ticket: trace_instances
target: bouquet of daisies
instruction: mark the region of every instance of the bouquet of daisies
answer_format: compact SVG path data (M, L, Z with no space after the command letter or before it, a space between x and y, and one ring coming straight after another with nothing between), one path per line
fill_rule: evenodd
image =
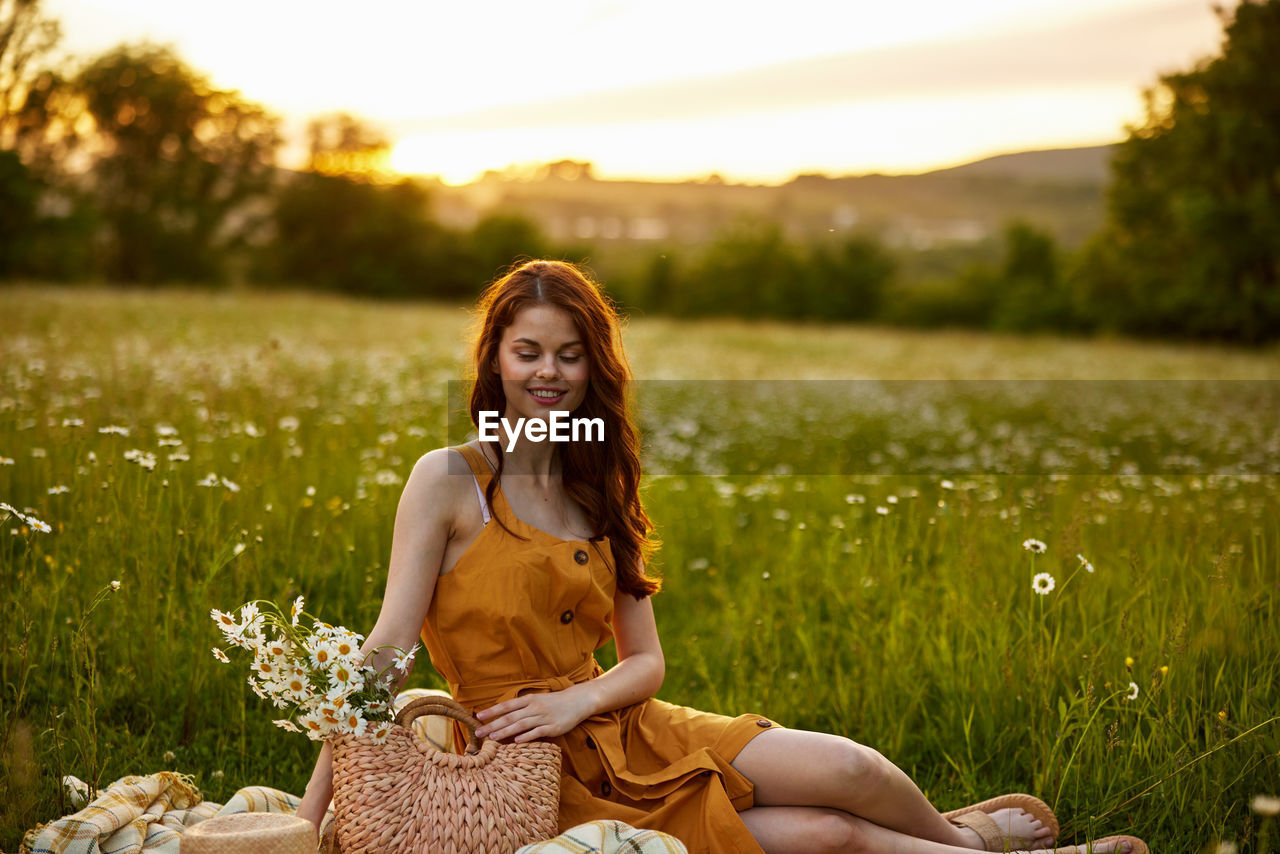
M238 615L212 608L211 616L230 646L253 652L254 657L247 682L254 693L278 707L291 709L289 716L273 723L290 732L303 732L313 740L322 740L341 733L370 737L377 745L385 742L394 718L391 669L405 672L419 647L406 652L398 647L379 647L362 658L359 646L364 637L340 626L325 624L304 611L301 595L293 602L288 619L276 604L268 600L255 600L241 606ZM379 671L367 663L367 659L382 648L394 648L398 653L392 662ZM216 647L211 651L221 663L231 662L225 651ZM303 616L312 619L311 629L301 623Z

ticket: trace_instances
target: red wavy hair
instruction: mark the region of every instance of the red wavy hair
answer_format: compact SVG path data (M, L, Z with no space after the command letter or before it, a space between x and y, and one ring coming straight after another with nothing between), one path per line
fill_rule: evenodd
M585 396L573 417L600 418L604 424L605 442L569 442L559 446L563 487L589 518L598 538L609 537L619 588L639 599L659 591L662 581L645 573L648 559L660 544L640 499L639 431L635 427L630 385L633 378L621 341L621 323L615 305L589 275L571 263L551 260L531 260L514 267L487 286L476 305L469 410L471 422L478 427L479 411L505 411L506 399L498 374L482 368L495 362L503 332L526 306L550 305L564 310L572 319L584 345L591 374ZM489 481L485 498L491 508L504 461L501 443L493 443L498 457L497 475ZM492 517L516 537L498 516Z

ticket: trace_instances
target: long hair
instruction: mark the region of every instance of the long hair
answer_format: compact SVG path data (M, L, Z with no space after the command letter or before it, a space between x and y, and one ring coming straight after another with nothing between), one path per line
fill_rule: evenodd
M575 265L563 261L532 260L513 268L485 288L476 307L469 410L472 423L478 427L480 411L505 411L506 399L500 376L487 368L495 361L503 333L522 309L535 305L556 306L569 314L584 344L590 371L586 395L573 417L600 418L604 425L605 442L571 442L561 445L562 481L567 494L584 510L598 538L608 537L612 547L618 588L639 599L659 591L661 580L646 573L647 561L659 544L639 496L640 469L639 440L630 399L632 374L622 346L619 315L599 285ZM501 443L493 443L499 459L496 473L487 486L485 499L491 509L505 459ZM514 534L495 513L494 518L509 532Z

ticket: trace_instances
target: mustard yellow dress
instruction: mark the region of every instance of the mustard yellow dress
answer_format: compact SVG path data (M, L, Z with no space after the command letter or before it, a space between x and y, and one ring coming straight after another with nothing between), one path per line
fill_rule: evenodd
M488 518L479 536L450 571L439 577L421 635L434 668L447 680L451 695L473 713L525 693L557 691L604 673L593 653L612 639L612 616L615 588L614 561L608 538L591 541L561 540L516 518L499 487L492 510L513 530L531 539L520 541ZM693 854L764 854L737 814L754 804L754 786L730 764L747 742L779 724L761 715L722 716L652 699L588 718L573 730L552 740L563 753L559 831L596 819L617 819L633 826L660 830L678 837ZM456 449L466 458L481 495L493 473L480 452L466 444ZM454 744L465 744L465 729L454 721Z

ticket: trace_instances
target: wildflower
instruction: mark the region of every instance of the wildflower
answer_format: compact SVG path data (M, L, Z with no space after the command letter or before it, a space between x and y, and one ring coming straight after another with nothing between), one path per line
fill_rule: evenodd
M888 515L890 509L882 505L878 505L875 509L875 512L880 515Z
M209 487L218 486L219 484L218 476L214 472L210 472L204 479L197 481L197 485Z
M241 491L239 486L224 476L220 480L221 484L233 493Z
M54 495L66 493L70 491L70 487L65 485L57 485L47 489L47 494Z
M940 482L940 488L950 490L954 489L954 485L952 481L945 479Z
M309 658L313 665L318 668L327 668L332 662L336 656L336 652L331 642L325 639L321 639L313 644L312 648L309 652Z
M366 733L372 740L374 744L384 744L390 732L391 722L387 721L378 721L369 725Z
M219 769L212 772L211 777L215 779L221 779L224 775L223 770Z
M236 620L232 614L215 609L211 609L210 616L225 634L229 634L237 628Z
M1136 683L1131 681L1129 684L1129 692L1124 696L1128 700L1135 700L1138 696L1139 692L1139 688Z
M899 500L896 495L889 495L886 499L887 503L892 504L897 504Z
M294 601L291 610L291 623L293 626L297 626L304 607L304 601L303 596L299 595Z
M15 465L15 459L11 458L0 456L0 465Z
M1255 795L1250 802L1250 806L1253 811L1264 816L1275 816L1280 814L1280 798L1264 795Z
M121 582L118 580L113 580L110 584L111 588L114 592L119 590L121 586Z
M1094 572L1094 567L1082 554L1076 554L1077 557L1087 572L1092 573Z
M1223 841L1218 844L1215 849L1214 854L1238 854L1238 847L1234 841Z
M124 426L110 425L98 429L99 434L115 434L127 437L129 434L129 428Z
M866 499L864 495L860 494L846 494L845 499L846 503L851 504L864 504Z
M1036 539L1027 539L1022 542L1023 548L1035 554L1043 553L1048 549L1045 543Z
M1162 676L1167 675L1170 668L1166 665L1162 665L1160 668L1160 672Z
M1048 572L1042 572L1033 577L1033 590L1040 595L1046 595L1054 589L1055 585L1055 580Z
M274 724L284 730L297 733L302 732L300 728L291 721L283 719L273 720Z
M418 649L418 644L415 643L414 647L410 651L397 654L393 662L393 667L400 672L406 672Z
M229 659L223 650L216 648L212 648L212 653L216 659L223 663L229 663Z
M171 462L182 462L189 461L190 458L188 454L182 452L179 452L168 455L168 460Z
M329 681L332 688L339 689L347 689L355 687L357 678L355 670L348 664L340 660L332 668L328 674Z
M341 719L338 725L340 731L359 736L364 734L368 722L358 710L349 710Z
M1220 710L1217 714L1218 720L1225 722L1228 716L1227 712L1224 708L1224 710Z
M280 418L277 425L279 430L286 432L296 432L300 426L300 422L298 418L294 416L285 416Z
M75 426L83 426L84 423L82 419L73 417L64 418L61 424L62 427Z
M163 761L167 763L173 762L176 757L174 751L168 749L163 755Z
M350 661L358 657L359 650L357 646L358 638L353 634L343 634L332 639L332 643L334 651L337 657L345 660Z
M132 449L124 452L124 458L137 464L148 470L154 470L156 463L156 458L154 454L137 449Z
M1125 666L1127 670L1132 670L1135 660L1130 656L1126 656L1125 661Z
M244 543L237 543L233 549L233 556L238 556L245 551L246 547Z
M286 696L298 702L305 700L308 695L308 683L303 677L295 673L287 673L281 683L281 689Z

